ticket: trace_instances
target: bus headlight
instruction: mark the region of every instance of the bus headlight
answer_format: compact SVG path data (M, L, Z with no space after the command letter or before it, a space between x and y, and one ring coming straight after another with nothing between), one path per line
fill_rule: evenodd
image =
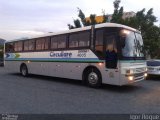
M149 75L146 73L144 73L144 76L147 77Z
M133 81L134 77L132 76L128 76L128 80L131 81Z

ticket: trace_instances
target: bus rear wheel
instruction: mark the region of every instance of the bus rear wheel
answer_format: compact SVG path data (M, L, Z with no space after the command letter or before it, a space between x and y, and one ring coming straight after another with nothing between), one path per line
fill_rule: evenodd
M89 69L86 73L85 78L87 85L91 87L96 88L100 87L102 84L102 80L100 72L96 69L92 68L93 69Z
M25 77L28 76L28 69L26 65L24 64L23 64L20 69L21 75Z

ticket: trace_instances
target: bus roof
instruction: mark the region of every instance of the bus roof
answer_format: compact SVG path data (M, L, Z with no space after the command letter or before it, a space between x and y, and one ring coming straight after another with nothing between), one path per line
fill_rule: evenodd
M48 37L56 35L64 34L77 32L86 30L90 30L91 28L91 26L86 26L88 27L77 28L69 30L59 32L53 33L48 33L42 36L30 37L31 38L21 39L17 39L6 41L6 43L9 42L20 41L32 39L40 38L44 37ZM103 24L99 24L95 25L95 28L112 27L120 27L125 28L129 30L136 31L134 32L139 32L139 33L141 32L131 27L125 25L114 23L101 23Z

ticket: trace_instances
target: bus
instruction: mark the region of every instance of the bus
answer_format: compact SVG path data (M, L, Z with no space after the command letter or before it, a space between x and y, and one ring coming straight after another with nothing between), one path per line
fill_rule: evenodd
M147 75L147 71L146 62L143 52L143 42L142 37L140 31L124 25L113 23L105 23L101 24L95 25L70 30L56 33L50 33L46 35L27 39L23 40L17 40L7 41L5 45L5 68L13 72L20 72L23 76L27 76L29 74L33 74L49 76L65 78L78 80L82 80L86 84L91 87L98 87L104 84L108 84L120 86L144 80Z

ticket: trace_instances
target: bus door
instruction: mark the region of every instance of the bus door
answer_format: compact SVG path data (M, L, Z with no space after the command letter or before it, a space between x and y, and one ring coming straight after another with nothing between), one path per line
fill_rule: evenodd
M117 78L119 78L118 69L118 56L117 43L117 39L118 37L116 33L112 33L110 34L106 34L105 36L105 40L104 44L105 44L104 48L105 58L105 65L108 76L110 79L114 79L115 83L117 79L118 80Z

